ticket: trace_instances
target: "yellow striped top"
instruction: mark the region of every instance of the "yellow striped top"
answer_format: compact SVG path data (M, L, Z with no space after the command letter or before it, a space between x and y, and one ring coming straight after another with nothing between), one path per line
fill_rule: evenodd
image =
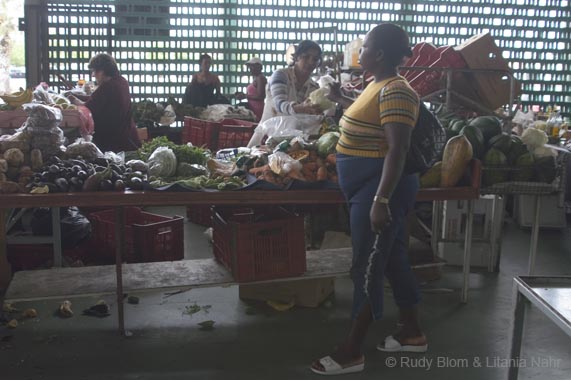
M418 115L419 107L419 98L417 94L403 77L397 76L378 82L370 83L359 97L345 112L340 123L341 136L337 146L338 153L356 156L377 158L387 156L388 146L382 127L388 123L400 123L414 128Z

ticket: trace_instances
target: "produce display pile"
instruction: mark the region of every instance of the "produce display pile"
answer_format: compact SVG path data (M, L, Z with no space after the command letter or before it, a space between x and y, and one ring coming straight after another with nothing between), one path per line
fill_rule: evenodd
M439 118L446 131L448 139L441 161L435 163L433 167L421 177L421 187L447 187L456 186L465 172L469 162L473 158L481 159L483 166L482 187L490 187L500 183L511 182L532 182L551 183L555 180L557 173L557 153L552 149L544 145L548 142L548 135L542 130L531 127L524 130L521 137L514 133L502 132L503 128L500 119L494 116L482 116L471 118L461 118L453 114L440 114Z
M28 113L28 119L15 134L0 136L0 193L32 192L41 193L95 191L115 191L152 189L161 190L229 190L240 189L255 183L261 183L270 188L288 189L293 183L337 183L335 149L339 136L336 125L327 119L317 126L320 135L310 139L303 131L293 128L267 133L268 137L264 144L249 148L240 147L213 152L190 144L178 145L161 136L147 142L136 152L117 154L110 152L103 153L89 140L79 139L70 144L64 137L59 125L62 119L61 107L54 107L55 102L65 102L40 89L33 92L34 102L18 105ZM439 113L438 117L446 130L448 140L441 158L421 178L421 187L453 187L467 184L469 161L475 158L483 161L482 188L506 182L553 182L557 175L556 152L545 146L548 137L542 129L527 127L520 135L504 133L500 119L493 116L461 117L451 113ZM138 120L154 120L165 116L165 110L150 102L141 102L135 107ZM25 90L25 95L13 95L28 100L31 92ZM180 106L172 99L167 102L171 108Z

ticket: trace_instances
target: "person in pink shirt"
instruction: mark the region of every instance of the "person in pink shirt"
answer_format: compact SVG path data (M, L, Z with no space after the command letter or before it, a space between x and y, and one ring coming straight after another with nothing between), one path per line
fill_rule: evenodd
M236 93L236 98L240 100L247 99L248 108L256 115L256 121L260 120L262 116L264 108L264 102L266 94L266 87L267 81L262 72L262 62L259 57L254 57L245 63L253 77L253 82L248 85L246 90L246 94L239 92Z

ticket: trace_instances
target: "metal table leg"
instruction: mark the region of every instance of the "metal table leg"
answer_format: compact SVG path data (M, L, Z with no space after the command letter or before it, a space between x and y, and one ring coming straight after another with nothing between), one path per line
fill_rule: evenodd
M124 249L125 223L124 207L117 207L115 210L115 230L116 252L116 276L117 288L116 292L118 312L118 326L120 335L126 336L124 321L124 301L122 275L122 258Z
M514 286L515 299L514 316L512 330L510 354L510 363L515 363L520 356L523 338L523 334L525 323L525 298L519 291L516 284ZM510 365L508 372L508 380L517 380L519 367L516 365Z
M54 261L53 265L56 267L62 267L62 245L61 236L60 207L51 207L52 223L52 234L54 254Z
M432 225L431 228L431 246L434 256L438 256L438 243L441 238L441 228L442 210L441 206L443 202L437 201L433 201Z
M7 230L6 229L6 220L7 214L6 209L0 209L0 294L2 294L4 290L7 290L9 284L11 279L11 269L9 264L7 260L6 239Z
M469 200L467 204L468 209L467 215L465 237L464 248L463 271L463 284L461 292L461 303L467 303L468 294L469 286L470 266L471 258L471 246L473 225L474 205L474 200Z
M491 252L488 265L488 272L494 272L499 271L499 258L501 250L501 240L504 217L504 196L496 195L495 194L493 203L492 224L490 240Z
M534 196L535 200L534 217L532 228L532 233L530 249L530 253L528 269L528 275L533 275L535 270L535 265L537 250L539 229L540 219L540 214L541 198L538 194Z

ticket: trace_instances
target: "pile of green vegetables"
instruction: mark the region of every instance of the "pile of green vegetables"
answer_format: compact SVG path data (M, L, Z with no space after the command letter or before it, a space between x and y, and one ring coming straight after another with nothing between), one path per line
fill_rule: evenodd
M138 151L138 155L140 159L146 162L153 152L159 147L166 147L172 149L179 163L184 162L184 163L204 165L208 158L210 158L211 154L209 150L199 147L184 145L178 145L170 141L167 137L161 136L144 143Z

